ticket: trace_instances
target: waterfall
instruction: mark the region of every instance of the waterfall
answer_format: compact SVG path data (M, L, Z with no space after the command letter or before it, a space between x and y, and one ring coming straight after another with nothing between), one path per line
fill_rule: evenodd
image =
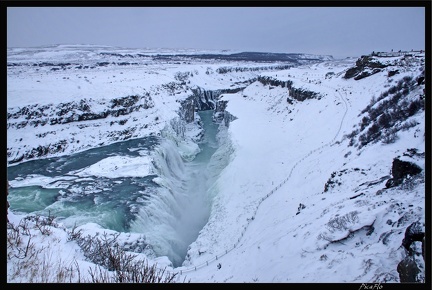
M203 139L199 144L199 152L195 153L195 157L189 160L183 157L185 155L189 156L193 153L185 154L181 149L181 141L173 130L165 130L163 142L154 150L153 163L157 176L153 181L159 185L158 192L149 199L149 203L140 208L136 218L131 224L130 231L145 234L147 241L152 247L157 256L167 256L175 267L181 266L187 253L188 246L196 240L200 231L207 222L210 215L212 197L216 194L212 185L221 171L226 165L225 159L220 154L216 154L220 142L215 135L218 134L220 125L212 121L213 110L198 112L203 122L205 131Z

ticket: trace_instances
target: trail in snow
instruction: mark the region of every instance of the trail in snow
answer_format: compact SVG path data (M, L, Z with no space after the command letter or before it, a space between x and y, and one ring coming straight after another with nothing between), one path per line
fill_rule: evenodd
M256 217L256 214L262 203L280 189L290 178L295 168L307 158L311 156L312 154L325 147L329 146L335 142L339 135L346 117L349 108L348 103L340 91L332 87L326 86L325 87L335 90L338 95L338 97L344 104L345 110L340 122L338 130L335 135L330 141L311 151L295 163L291 169L287 177L280 183L276 186L268 193L263 197L262 197L253 213L252 218L248 219L247 224L243 228L240 236L234 244L232 248L227 250L216 256L199 265L195 266L190 266L184 269L174 269L173 272L182 275L182 273L194 271L200 268L206 267L211 263L226 255L234 249L238 247L244 245L240 243L245 233L252 221L254 221Z

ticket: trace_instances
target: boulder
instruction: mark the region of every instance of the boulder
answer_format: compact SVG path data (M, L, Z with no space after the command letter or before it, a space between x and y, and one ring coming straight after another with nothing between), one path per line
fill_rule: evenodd
M397 269L397 273L398 271L401 284L402 283L406 283L419 282L421 281L418 281L418 274L421 272L412 256L407 256L398 264Z
M411 248L411 244L416 241L418 241L423 242L425 235L422 224L419 222L414 222L406 228L404 239L402 240L402 244L404 247L408 252L412 252Z
M402 183L405 178L409 176L413 176L420 173L422 170L420 167L413 163L407 161L403 161L397 158L393 160L391 172L393 177L386 182L386 188L394 187Z

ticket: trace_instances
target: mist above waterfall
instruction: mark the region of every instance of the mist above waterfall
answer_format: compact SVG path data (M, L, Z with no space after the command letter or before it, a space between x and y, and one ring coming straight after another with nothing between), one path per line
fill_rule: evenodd
M193 146L189 146L190 152L185 151L183 141L174 131L168 128L164 132L164 139L154 152L154 166L158 176L154 180L159 186L157 194L152 196L148 204L140 208L136 218L131 225L131 231L145 234L148 242L158 256L168 256L175 267L181 266L187 252L188 246L194 241L209 218L212 200L209 189L220 171L225 165L221 159L211 159L219 146L219 142L216 136L221 125L212 121L213 110L197 112L203 124L204 136L198 144L199 148L198 154ZM195 156L189 161L183 158L180 152L181 147L185 156Z

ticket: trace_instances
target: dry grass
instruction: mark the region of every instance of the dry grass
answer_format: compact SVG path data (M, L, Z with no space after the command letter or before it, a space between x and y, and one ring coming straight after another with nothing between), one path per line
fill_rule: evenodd
M7 282L42 283L175 283L177 279L177 273L169 273L165 269L160 269L155 265L149 266L146 260L137 259L137 255L127 252L120 247L116 240L118 235L84 236L74 227L71 231L67 231L68 235L68 242L74 241L79 245L88 262L94 263L96 267L88 269L88 275L83 276L78 263L75 259L71 262L64 261L60 258L53 255L52 244L48 242L38 246L35 241L37 237L52 235L54 228L58 227L53 217L28 216L20 221L18 225L7 222ZM61 241L53 239L54 243Z

